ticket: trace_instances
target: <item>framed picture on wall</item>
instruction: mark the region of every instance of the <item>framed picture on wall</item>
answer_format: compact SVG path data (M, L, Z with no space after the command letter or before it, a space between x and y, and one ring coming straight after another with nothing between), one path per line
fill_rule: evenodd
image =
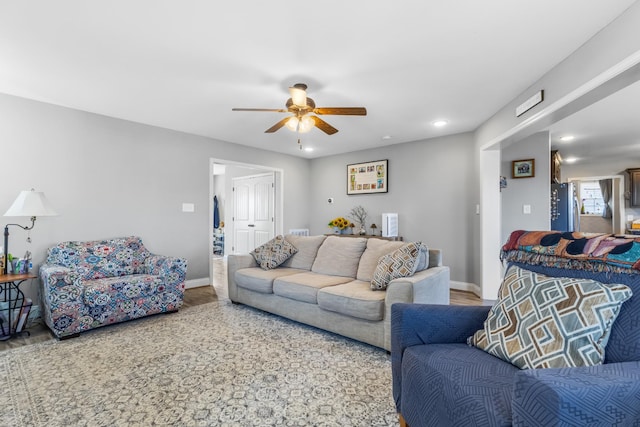
M512 179L523 178L531 178L535 176L535 159L527 159L525 160L520 160L512 161Z
M388 160L380 160L370 162L353 164L347 165L347 195L381 193L386 193L388 190Z

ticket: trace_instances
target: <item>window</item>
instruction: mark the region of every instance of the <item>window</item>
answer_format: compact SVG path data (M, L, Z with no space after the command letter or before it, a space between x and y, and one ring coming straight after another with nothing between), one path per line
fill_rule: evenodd
M604 207L604 202L598 181L581 181L579 187L580 188L579 192L581 200L581 214L602 215Z

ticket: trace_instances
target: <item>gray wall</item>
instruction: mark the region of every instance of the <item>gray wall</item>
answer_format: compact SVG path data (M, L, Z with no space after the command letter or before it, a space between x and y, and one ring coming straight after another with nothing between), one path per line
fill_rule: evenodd
M380 226L381 214L387 212L397 212L399 216L399 233L407 241L421 240L430 247L443 249L444 264L451 267L452 281L472 282L470 271L474 256L471 250L471 224L476 209L472 201L473 181L473 142L471 133L462 134L337 155L313 160L311 166L311 179L309 189L311 196L310 226L312 234L330 233L327 223L336 216L347 216L354 206L361 205L368 211L368 226L373 222ZM346 164L389 159L388 193L346 196ZM333 197L335 202L331 204L326 203L329 197Z
M33 244L25 243L26 233L15 226L10 229L10 251L21 256L28 248L34 255L34 268L43 261L48 247L61 241L98 239L138 234L153 253L186 257L189 263L188 280L209 277L210 177L210 158L218 158L282 168L287 176L284 189L284 228L294 227L307 222L309 166L308 160L116 119L48 104L0 94L0 152L3 160L0 191L0 215L8 208L21 190L33 188L44 192L61 216L38 219L32 234ZM181 213L182 202L195 203L195 213ZM4 223L13 222L28 225L28 218L4 218ZM28 296L35 296L33 283L25 286Z
M506 242L511 232L518 229L527 230L545 230L550 228L550 141L548 132L540 132L529 137L502 150L502 166L501 174L507 177L508 187L501 191L502 217L502 242ZM512 179L511 169L513 160L522 160L525 159L535 159L535 176L531 178ZM531 214L523 214L523 208L525 204L531 206Z

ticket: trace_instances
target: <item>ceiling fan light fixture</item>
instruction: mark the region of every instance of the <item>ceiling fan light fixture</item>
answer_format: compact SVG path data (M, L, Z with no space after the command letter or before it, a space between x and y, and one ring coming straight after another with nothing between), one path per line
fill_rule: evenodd
M315 123L312 117L308 116L304 116L299 122L298 128L298 132L301 133L306 133L310 131L313 127Z
M291 97L293 104L299 107L306 107L307 105L307 100L306 91L303 89L296 87L290 87L289 89Z
M287 128L294 132L297 130L299 122L299 120L298 118L294 116L295 117L291 117L286 123Z

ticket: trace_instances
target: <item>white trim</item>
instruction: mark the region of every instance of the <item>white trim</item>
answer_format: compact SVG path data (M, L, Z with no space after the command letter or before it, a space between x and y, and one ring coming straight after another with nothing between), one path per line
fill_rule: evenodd
M206 277L205 278L193 279L187 280L185 283L185 289L189 289L193 288L206 286L210 285L210 279Z

